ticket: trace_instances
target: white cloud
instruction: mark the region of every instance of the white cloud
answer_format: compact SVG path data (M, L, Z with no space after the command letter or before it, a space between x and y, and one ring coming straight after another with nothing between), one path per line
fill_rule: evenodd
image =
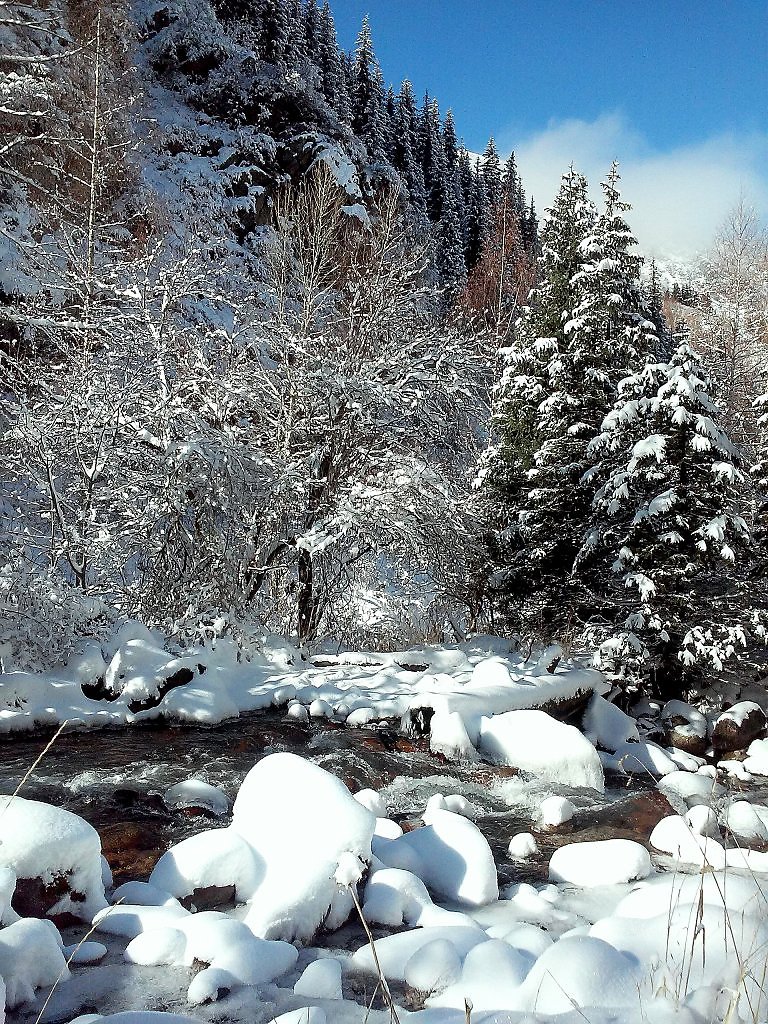
M662 257L688 259L707 248L724 218L742 192L763 218L768 220L768 133L718 135L665 151L657 151L617 113L605 113L592 122L579 120L552 121L545 129L524 139L500 138L499 145L503 153L514 147L518 165L528 195L534 195L539 213L549 205L557 189L561 174L571 163L588 178L595 199L599 199L599 184L614 158L620 161L623 197L633 205L628 218L645 254Z

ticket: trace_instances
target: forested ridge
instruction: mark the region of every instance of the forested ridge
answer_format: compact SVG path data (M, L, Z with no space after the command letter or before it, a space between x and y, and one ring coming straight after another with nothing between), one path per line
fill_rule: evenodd
M765 533L768 270L765 233L744 199L689 280L674 281L638 253L617 165L607 169L598 207L578 169L570 168L541 224L512 155L503 160L491 138L481 158L467 152L451 113L404 81L395 91L383 78L367 20L350 55L339 49L330 6L311 0L99 3L51 0L0 7L0 461L0 637L4 667L38 666L130 615L182 640L286 632L309 644L331 638L376 649L419 638L446 640L485 630L576 646L622 676L648 675L671 694L745 659L747 675L764 661Z

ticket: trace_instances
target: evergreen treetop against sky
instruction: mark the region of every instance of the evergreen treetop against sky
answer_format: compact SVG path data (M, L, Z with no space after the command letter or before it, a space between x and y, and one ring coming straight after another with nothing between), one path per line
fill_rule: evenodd
M499 0L470 4L462 0L334 0L332 5L341 46L351 49L364 14L369 14L376 52L387 82L410 78L420 98L427 89L454 113L458 132L470 150L481 152L492 133L503 155L515 148L523 177L540 210L549 204L559 184L560 171L572 160L591 182L598 182L614 158L620 159L626 192L632 197L635 229L643 246L661 255L687 255L704 247L742 188L759 210L768 211L768 121L765 114L768 91L768 6L763 0L706 0L657 0L645 6L629 0L608 4L592 0L536 0L524 3Z

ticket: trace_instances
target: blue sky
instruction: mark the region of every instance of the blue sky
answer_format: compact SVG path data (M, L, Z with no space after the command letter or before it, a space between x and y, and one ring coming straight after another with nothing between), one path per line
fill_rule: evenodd
M685 256L702 247L742 190L764 216L768 211L768 0L372 0L331 0L341 45L351 49L364 14L370 15L375 45L386 80L397 85L403 77L411 78L419 95L427 88L445 110L452 107L459 132L471 150L481 150L492 133L503 151L516 149L525 182L543 207L550 199L561 170L573 159L591 179L598 179L613 156L622 162L626 196L636 207L635 229L648 250Z

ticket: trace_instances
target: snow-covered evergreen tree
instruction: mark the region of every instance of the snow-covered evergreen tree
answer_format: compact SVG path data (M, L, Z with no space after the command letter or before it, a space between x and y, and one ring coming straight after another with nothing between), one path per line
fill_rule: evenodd
M737 559L749 542L749 531L741 513L742 471L740 454L720 424L720 410L710 394L711 384L697 354L684 342L677 347L668 363L650 362L621 383L619 397L591 448L610 469L594 500L595 521L583 551L584 568L599 587L607 615L615 618L613 633L602 649L603 656L625 665L650 664L660 688L674 694L686 669L705 664L718 669L745 644L745 619L740 592L745 580L733 571Z
M364 143L372 160L386 160L386 144L384 122L384 84L381 71L374 49L369 20L366 15L356 41L354 60L352 68L352 100L353 116L352 125L355 132Z
M529 619L535 612L519 610L527 593L535 592L533 604L538 606L541 590L553 587L552 576L564 577L571 567L577 547L567 528L571 513L573 474L561 446L567 439L568 396L559 391L567 358L568 339L565 328L579 299L573 282L583 263L582 245L594 226L596 211L587 194L587 180L571 168L562 178L561 185L545 223L539 269L540 281L517 323L511 344L502 350L503 374L495 393L493 419L495 442L484 455L480 477L497 495L502 526L495 545L500 571L498 583L502 605ZM545 475L549 477L546 498L543 486ZM557 460L561 453L565 457L562 467Z

